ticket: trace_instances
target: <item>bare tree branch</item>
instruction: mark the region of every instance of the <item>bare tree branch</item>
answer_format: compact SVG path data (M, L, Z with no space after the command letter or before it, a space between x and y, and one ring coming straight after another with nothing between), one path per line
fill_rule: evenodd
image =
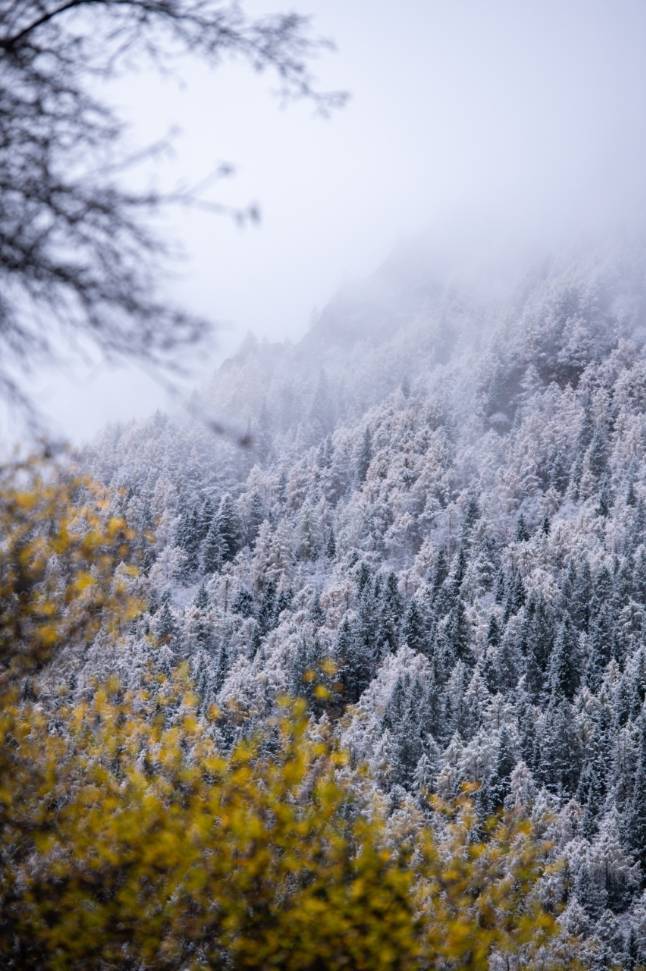
M96 94L96 78L112 77L148 56L159 69L174 67L180 54L198 55L215 67L226 57L243 58L254 70L272 70L279 80L283 97L309 99L319 111L327 112L343 102L342 94L319 92L308 65L327 44L312 37L308 19L292 13L252 19L238 3L205 0L0 0L0 393L24 408L28 398L14 376L16 365L24 370L40 360L51 358L60 347L61 335L87 337L109 359L133 359L172 368L174 350L202 339L209 322L165 302L158 285L173 251L153 230L150 216L166 205L196 206L207 211L224 212L241 221L258 219L256 207L236 211L206 197L213 178L229 173L222 167L198 185L168 193L130 191L124 187L123 172L129 166L155 157L168 143L162 142L129 156L123 149L124 123Z

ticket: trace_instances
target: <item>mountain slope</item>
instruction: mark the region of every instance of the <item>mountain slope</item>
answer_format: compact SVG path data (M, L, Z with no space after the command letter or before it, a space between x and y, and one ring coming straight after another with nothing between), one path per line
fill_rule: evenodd
M478 809L484 816L505 804L521 804L538 818L551 812L550 835L568 868L545 879L545 894L564 903L563 924L587 940L580 953L592 968L634 968L646 960L643 899L646 841L646 359L643 348L646 294L639 251L552 261L501 286L445 285L418 267L409 275L390 265L367 284L339 295L298 346L248 344L218 372L196 406L252 429L255 447L246 451L214 438L200 422L165 418L108 432L87 454L88 470L121 490L115 501L142 535L154 528L157 540L146 562L151 608L117 658L106 659L99 643L82 662L68 658L77 692L85 692L94 674L114 665L133 682L150 657L149 630L163 642L154 662L166 667L187 658L205 707L215 702L230 714L221 730L226 743L272 713L282 692L305 694L314 718L334 718L356 758L368 762L396 813L423 802L428 788L450 797L466 782L478 783ZM314 683L327 685L330 697L318 697Z

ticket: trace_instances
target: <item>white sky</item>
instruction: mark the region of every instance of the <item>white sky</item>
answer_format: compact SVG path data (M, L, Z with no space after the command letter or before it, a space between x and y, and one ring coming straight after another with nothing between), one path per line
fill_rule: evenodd
M217 346L202 348L194 376L198 382L248 329L266 338L298 337L307 328L314 308L322 306L342 282L372 271L399 240L434 226L439 235L454 217L483 219L495 235L510 229L550 235L552 228L621 221L643 208L646 165L646 4L641 0L470 0L289 0L298 11L313 13L319 33L334 38L339 51L322 57L316 69L324 87L349 89L352 102L329 120L320 120L304 102L282 110L270 94L274 80L239 65L223 67L215 74L188 60L182 64L182 84L145 73L119 86L116 96L132 121L132 142L140 145L161 137L174 123L182 126L175 159L160 165L156 177L162 186L201 179L220 159L235 163L238 173L217 190L222 203L259 202L263 217L261 227L238 230L226 219L181 211L169 228L186 250L181 276L169 289L193 308L230 324ZM146 414L164 402L164 392L137 371L112 372L99 365L44 375L35 383L56 429L78 441L111 420ZM248 3L250 10L281 10L281 0Z

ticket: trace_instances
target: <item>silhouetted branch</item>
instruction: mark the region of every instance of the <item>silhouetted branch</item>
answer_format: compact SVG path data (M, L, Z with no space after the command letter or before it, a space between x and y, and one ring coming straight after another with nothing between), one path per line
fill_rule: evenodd
M224 213L241 222L259 219L256 206L236 210L205 196L215 179L228 175L231 167L221 166L200 184L168 193L134 192L124 187L123 174L128 167L155 157L169 145L166 139L132 155L120 151L124 122L96 96L96 77L111 77L148 56L162 71L174 66L179 54L201 55L213 67L225 57L241 57L256 70L270 69L278 76L283 96L307 98L323 113L341 104L343 95L318 91L308 68L310 60L327 45L311 36L308 19L291 13L252 19L238 3L193 0L0 0L0 392L24 410L29 400L14 375L17 369L54 356L64 336L88 339L109 359L133 359L172 369L175 349L198 342L210 327L205 319L168 304L159 291L159 280L173 253L153 230L148 217L167 205L193 206L209 212Z

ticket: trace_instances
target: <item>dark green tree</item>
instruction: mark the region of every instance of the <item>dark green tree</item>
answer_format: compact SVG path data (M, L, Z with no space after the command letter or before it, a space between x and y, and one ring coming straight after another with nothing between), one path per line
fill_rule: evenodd
M229 494L225 494L221 499L215 521L215 526L218 532L221 544L222 554L222 560L225 564L234 558L240 547L240 540L241 532L239 519L232 498Z
M372 439L369 427L366 427L358 453L357 458L357 478L360 484L365 481L372 458Z

